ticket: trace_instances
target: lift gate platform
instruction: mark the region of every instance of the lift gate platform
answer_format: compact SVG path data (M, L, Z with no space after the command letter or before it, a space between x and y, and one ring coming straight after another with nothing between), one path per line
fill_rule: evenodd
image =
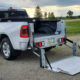
M44 69L50 70L54 72L60 72L65 73L70 75L74 75L80 72L80 57L74 56L72 56L67 58L54 62L49 64L52 66L52 70L47 64L48 67Z
M48 70L55 72L60 72L65 73L70 75L74 75L80 72L80 57L77 56L77 43L72 41L68 39L65 40L73 44L73 47L71 47L65 43L65 45L71 48L72 50L73 48L73 55L59 60L55 61L50 63L45 53L45 50L40 48L41 47L39 47L35 45L34 44L35 48L37 48L39 50L39 54L37 54L34 50L34 54L36 54L39 58L40 56L40 67L45 69ZM47 60L47 64L46 62Z

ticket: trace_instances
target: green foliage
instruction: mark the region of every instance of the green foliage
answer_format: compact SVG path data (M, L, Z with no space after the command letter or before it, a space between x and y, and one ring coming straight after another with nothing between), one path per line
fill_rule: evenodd
M52 16L49 14L51 14L49 11L48 15L48 19Z
M80 15L77 17L80 18Z
M70 18L72 17L73 13L73 11L69 10L67 13Z
M50 20L55 19L54 13L53 12L49 12L48 15L48 19L52 19Z
M63 19L62 15L60 18L59 16L59 19Z
M35 15L33 15L37 18L42 18L42 12L39 6L37 6L35 10Z
M69 18L67 15L66 18Z
M44 12L44 18L47 19L47 12Z
M80 34L80 28L79 24L80 26L80 21L69 21L71 22L66 22L66 26L71 26L66 28L67 35L75 35Z

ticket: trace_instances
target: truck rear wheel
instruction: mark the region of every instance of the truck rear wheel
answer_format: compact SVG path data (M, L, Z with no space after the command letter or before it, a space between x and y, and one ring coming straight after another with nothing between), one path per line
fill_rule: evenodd
M20 56L21 52L22 51L18 51L14 50L9 39L8 38L4 38L1 43L1 52L3 56L6 60L10 60L14 59L19 56Z
M44 47L45 51L50 51L51 49L57 47L55 46L51 47L45 48Z

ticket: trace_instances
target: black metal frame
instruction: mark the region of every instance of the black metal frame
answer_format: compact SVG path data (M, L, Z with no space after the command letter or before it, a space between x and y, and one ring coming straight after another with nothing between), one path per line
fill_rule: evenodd
M3 18L5 19L0 19L1 22L8 22L6 21L11 20L11 22L20 21L18 22L22 21L33 22L34 24L34 22L38 21L43 22L50 22L48 21L53 22L55 22L53 21L57 22L61 20L40 20L40 18L7 18L8 19ZM33 20L35 19L35 21Z
M72 43L74 42L66 38L66 42L67 41L71 43Z
M0 22L8 22L10 20L12 22L16 22L14 21L19 22L25 21L23 22L33 23L40 20L38 19L40 18L10 18L6 19L0 19ZM35 21L34 22L34 20L35 20Z

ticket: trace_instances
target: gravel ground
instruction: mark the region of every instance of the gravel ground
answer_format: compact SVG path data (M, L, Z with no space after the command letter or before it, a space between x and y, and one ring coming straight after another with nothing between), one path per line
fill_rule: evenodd
M28 52L23 52L23 54L15 60L11 61L4 60L1 54L0 55L0 80L80 80L80 73L74 76L70 76L62 73L56 73L42 69L43 68L40 68L39 62L39 58L33 54L30 53L30 51L26 51ZM55 47L57 48L50 50L52 51L46 52L46 53L50 61L56 60L70 55L72 54L72 50L67 47L64 45L61 47ZM72 37L67 37L70 39L75 41L79 41L80 37L80 36L70 36ZM78 56L80 52L80 51L78 48ZM78 43L79 45L80 43L80 42Z

